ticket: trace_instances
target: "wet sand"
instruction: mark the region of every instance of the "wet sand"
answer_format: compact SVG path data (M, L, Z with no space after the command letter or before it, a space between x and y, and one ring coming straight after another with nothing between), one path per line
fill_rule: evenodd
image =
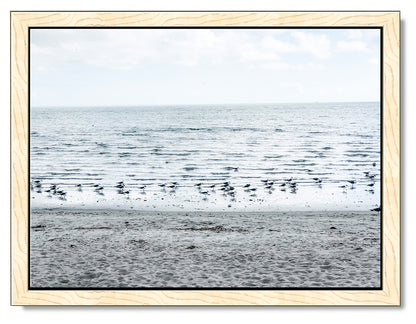
M357 211L322 212L318 211L284 212L161 212L124 210L74 209L50 209L44 208L31 210L30 233L30 283L32 288L230 288L376 288L380 286L380 213Z

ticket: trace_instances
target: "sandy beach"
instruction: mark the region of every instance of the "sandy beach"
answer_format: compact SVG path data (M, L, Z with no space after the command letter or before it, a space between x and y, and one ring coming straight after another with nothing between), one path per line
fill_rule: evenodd
M30 282L31 288L195 288L327 288L334 287L347 288L362 287L376 288L380 286L380 214L376 212L353 211L249 212L173 212L55 208L32 208L30 226Z

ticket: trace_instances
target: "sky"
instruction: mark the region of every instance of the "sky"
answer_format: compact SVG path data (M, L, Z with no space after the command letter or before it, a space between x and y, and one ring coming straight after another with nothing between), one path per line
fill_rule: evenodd
M118 106L260 103L380 101L380 31L375 29L226 29L30 29L30 90L31 106Z

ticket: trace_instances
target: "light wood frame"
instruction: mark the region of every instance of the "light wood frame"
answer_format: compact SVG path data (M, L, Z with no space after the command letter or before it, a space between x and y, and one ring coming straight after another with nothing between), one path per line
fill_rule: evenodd
M11 139L12 158L11 169L12 179L11 228L11 305L17 305L346 305L350 306L359 305L400 306L400 122L400 11L387 11L385 12L11 12ZM78 290L71 291L53 290L28 290L28 161L28 28L37 26L104 26L284 26L310 27L315 26L352 26L373 26L382 27L383 34L382 117L382 161L383 165L382 186L382 261L382 290L318 290L264 290L242 290L236 291L228 290L208 291L188 290L170 291L156 290L101 291Z

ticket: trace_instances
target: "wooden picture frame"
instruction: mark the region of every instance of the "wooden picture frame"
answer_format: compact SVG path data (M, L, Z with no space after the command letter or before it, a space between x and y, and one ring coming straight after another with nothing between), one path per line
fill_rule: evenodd
M362 12L16 12L11 12L11 110L12 166L11 241L11 305L18 305L267 305L374 306L400 306L400 83L400 11ZM135 26L189 26L245 26L249 27L264 26L307 27L361 27L370 26L382 28L382 166L382 290L376 290L199 290L119 290L115 291L101 290L28 290L28 197L29 193L28 172L28 125L29 121L28 110L29 101L28 88L28 59L29 55L28 36L29 27L70 26L76 27Z

